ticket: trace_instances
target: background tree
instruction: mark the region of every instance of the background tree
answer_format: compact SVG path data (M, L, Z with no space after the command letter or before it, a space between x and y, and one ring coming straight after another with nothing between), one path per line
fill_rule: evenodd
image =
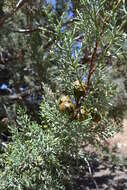
M6 90L9 95L2 97L1 101L6 114L9 114L7 107L8 100L13 101L18 99L20 106L27 102L30 107L30 101L37 100L37 102L42 94L41 87L43 87L43 94L39 120L32 115L29 119L27 114L22 110L18 111L17 119L9 129L11 140L6 143L1 151L1 166L0 175L1 189L17 189L25 190L32 189L55 189L65 189L67 184L71 184L70 189L74 189L71 180L74 172L80 172L79 166L84 167L89 164L87 155L83 148L91 145L102 150L103 146L108 138L112 136L117 131L118 125L110 116L114 97L116 93L116 89L111 82L112 80L108 72L112 69L111 61L121 55L123 60L127 50L123 48L126 38L126 34L123 30L123 26L126 21L125 8L124 1L112 1L110 5L105 1L100 0L96 1L90 1L80 0L78 7L75 0L74 4L70 1L56 1L56 12L51 6L42 1L23 1L23 3L6 1L2 5L4 14L1 20L1 48L4 47L1 57L1 72L4 72L10 68L9 75L0 83L7 86ZM7 52L7 67L3 64L6 60L3 52ZM38 94L31 93L28 89L39 90ZM123 22L119 24L119 12L123 17ZM75 11L68 16L70 9ZM16 107L17 103L12 105Z

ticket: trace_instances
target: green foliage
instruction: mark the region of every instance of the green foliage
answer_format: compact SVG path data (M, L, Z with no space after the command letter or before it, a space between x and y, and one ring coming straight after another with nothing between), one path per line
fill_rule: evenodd
M62 168L59 162L58 158L61 152L61 149L59 137L56 137L52 132L48 131L48 132L44 131L43 126L29 120L28 116L21 110L20 117L17 121L18 125L19 125L19 129L13 125L13 130L11 126L10 128L12 133L12 142L8 146L7 150L2 156L1 168L2 168L0 176L1 182L1 189L11 190L12 189L41 189L64 189L59 183L59 188L57 187L58 183L57 182L61 177Z
M46 189L56 190L65 189L65 182L70 182L73 172L73 167L70 158L75 159L78 168L78 161L81 157L81 153L85 150L83 148L91 145L100 150L108 138L112 136L117 130L115 122L108 116L112 106L112 98L115 96L116 90L114 86L111 82L110 75L108 74L109 66L107 66L108 55L116 56L120 51L122 54L121 46L118 42L123 36L121 29L121 25L118 25L117 21L119 10L121 7L121 1L113 3L110 8L105 9L107 1L89 1L81 0L79 10L76 10L76 16L70 23L65 16L65 11L58 20L51 11L43 10L51 30L46 29L46 33L44 26L40 28L41 34L35 33L29 36L31 41L30 46L33 62L41 65L41 59L47 63L53 63L53 71L50 66L46 70L50 79L55 85L53 91L43 84L45 95L43 98L40 111L41 124L33 121L22 110L18 115L15 125L10 127L12 138L4 152L1 156L1 163L0 178L1 190L22 190L35 189L39 190ZM75 109L72 113L66 112L60 112L59 105L59 98L63 94L69 96ZM41 46L40 39L46 36L48 31L51 35L51 43L52 45L43 57L45 48ZM78 97L74 92L74 82L77 81L82 84L84 78L86 89L82 95ZM82 47L78 52L75 46L76 41L82 39ZM87 113L87 117L80 119L82 115L81 108ZM63 26L66 26L64 32L60 32ZM42 67L38 67L38 73L41 73ZM87 49L88 56L84 53ZM62 102L64 103L66 108L67 102ZM87 158L84 155L84 160Z

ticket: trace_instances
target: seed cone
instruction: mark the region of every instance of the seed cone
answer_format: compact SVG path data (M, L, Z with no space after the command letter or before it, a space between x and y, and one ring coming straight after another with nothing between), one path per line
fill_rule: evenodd
M80 84L79 80L76 80L74 83L74 94L75 98L79 99L79 98L85 94L86 88L86 84L82 82Z
M59 99L59 108L60 112L64 112L73 113L74 111L74 106L69 96L62 95Z

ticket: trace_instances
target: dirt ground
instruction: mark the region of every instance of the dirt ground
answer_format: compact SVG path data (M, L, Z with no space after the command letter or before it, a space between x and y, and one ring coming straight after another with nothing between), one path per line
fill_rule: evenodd
M93 189L103 190L127 190L127 113L123 121L123 128L122 132L119 133L114 136L115 137L109 140L109 145L111 150L114 148L112 147L117 147L117 151L116 153L118 157L124 160L120 164L116 162L116 164L112 164L111 162L103 163L97 168L95 170L94 176L93 176L95 181L96 181L97 186L96 188L94 187ZM84 190L90 189L93 190L90 188L84 187Z
M111 149L115 146L117 146L117 150L118 154L121 154L119 155L126 157L127 159L127 115L123 121L123 128L122 132L121 132L117 134L116 134L114 138L110 139L109 143L110 145L110 149Z
M81 173L81 175L74 179L76 185L73 189L72 187L71 189L78 190L127 190L127 113L126 116L124 120L123 121L123 132L121 132L115 135L115 137L109 140L110 151L111 149L112 151L114 147L117 147L117 151L113 154L118 157L118 161L112 162L112 158L111 160L109 156L107 159L103 160L100 161L100 160L93 164L92 165L91 170L92 168L92 176ZM119 158L121 158L121 160L120 162ZM70 190L70 188L69 189L66 190Z

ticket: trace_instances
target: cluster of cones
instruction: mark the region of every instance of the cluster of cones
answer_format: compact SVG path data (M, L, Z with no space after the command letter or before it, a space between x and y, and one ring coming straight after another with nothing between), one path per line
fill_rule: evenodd
M77 102L81 99L80 98L84 96L86 89L86 84L82 82L80 83L78 80L74 82L74 95L76 104L75 102L74 104L71 99L68 95L61 95L61 97L60 97L58 102L59 106L59 108L60 112L64 113L68 113L73 119L80 121L86 120L88 118L88 114L90 114L92 118L93 121L98 123L101 119L101 118L100 114L96 111L92 109L88 111L85 106L81 105L78 105Z

